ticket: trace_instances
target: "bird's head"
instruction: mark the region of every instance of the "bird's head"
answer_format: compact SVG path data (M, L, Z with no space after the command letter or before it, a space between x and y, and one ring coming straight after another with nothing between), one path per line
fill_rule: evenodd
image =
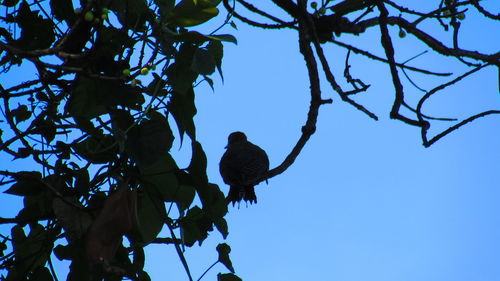
M237 131L232 133L228 136L228 145L230 145L239 142L244 141L248 140L247 139L246 135L242 132Z

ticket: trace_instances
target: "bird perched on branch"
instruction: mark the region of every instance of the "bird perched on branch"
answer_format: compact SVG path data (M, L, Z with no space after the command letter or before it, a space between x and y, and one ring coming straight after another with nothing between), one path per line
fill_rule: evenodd
M227 200L233 204L242 200L252 203L258 203L254 189L254 185L258 184L265 176L269 169L269 160L265 151L256 145L248 141L246 135L241 132L234 132L229 135L227 149L221 158L219 166L221 175L225 183L230 185L230 189Z

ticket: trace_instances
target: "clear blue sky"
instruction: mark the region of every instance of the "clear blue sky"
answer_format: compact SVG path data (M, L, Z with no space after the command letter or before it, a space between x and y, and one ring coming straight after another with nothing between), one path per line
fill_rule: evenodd
M248 207L232 208L227 216L230 234L226 242L232 247L231 256L237 275L248 281L264 280L283 281L323 280L348 281L497 281L500 274L500 188L497 174L500 170L500 135L498 131L499 116L486 117L460 129L427 149L422 146L418 129L388 118L394 92L387 66L362 57L352 57L351 73L371 85L370 89L355 99L377 114L381 121L375 121L341 101L323 81L323 98L334 98L334 104L321 106L317 130L293 166L283 174L256 188L259 203ZM238 39L238 45L226 44L223 65L225 84L217 82L215 93L205 86L197 89L197 135L207 154L209 178L227 192L218 171L218 163L230 132L240 130L245 132L250 140L267 151L273 168L278 165L290 151L298 138L309 107L309 85L303 59L298 51L297 34L292 30L272 31L256 29L237 21L238 31L227 28L221 33L233 33ZM462 118L487 109L500 109L498 70L490 67L471 77L458 86L432 99L424 111L433 116ZM173 246L148 246L146 266L153 280L187 280ZM498 24L488 26L472 11L468 11L463 23L464 35L463 48L475 48L489 53L499 51ZM197 245L187 251L186 255L195 279L217 258L214 246L223 241L219 233L213 232L200 249ZM415 60L411 65L460 74L464 71L452 58L443 59L429 53ZM398 29L391 29L396 46L396 57L400 62L428 49L409 36L403 39L397 38ZM343 36L339 38L383 56L377 28L360 37ZM343 80L345 50L325 44L325 51L339 80ZM410 72L415 81L428 90L439 81ZM421 93L404 80L405 89L410 101L417 101ZM179 166L187 165L190 155L174 146L173 153L184 159ZM483 5L500 14L500 4L495 0L485 0ZM202 280L216 280L215 274L226 269L219 264ZM452 124L440 122L431 133ZM447 33L444 42L450 43L451 34ZM445 33L434 29L436 35Z

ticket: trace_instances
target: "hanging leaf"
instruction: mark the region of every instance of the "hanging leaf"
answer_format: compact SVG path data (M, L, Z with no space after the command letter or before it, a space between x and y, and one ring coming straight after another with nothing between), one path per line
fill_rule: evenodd
M31 11L30 6L27 2L23 1L20 6L16 17L16 21L21 29L21 37L15 41L15 46L24 50L31 50L49 48L55 39L52 20L44 19L39 15L37 11Z
M86 235L85 247L88 258L91 263L102 263L105 261L109 261L115 256L116 252L122 241L123 235L131 233L138 228L137 202L136 193L128 188L128 184L122 182L120 188L106 199L104 206L94 221L90 226Z
M137 162L140 167L147 167L153 164L158 160L160 156L169 151L172 145L174 138L167 120L163 115L155 111L150 111L148 115L149 119L145 120L138 125L129 130L125 144L126 150L133 160Z
M19 107L11 111L11 113L14 119L15 123L19 123L26 120L30 118L32 114L31 111L29 111L27 106L25 105L20 105Z
M212 1L204 0L196 0L184 0L177 4L166 19L168 24L176 26L184 27L195 26L203 23L218 15L219 11L216 7Z
M166 217L166 212L164 203L157 197L156 197L154 193L143 190L145 191L139 194L138 203L138 211L139 221L144 222L139 229L143 244L149 244L156 238L158 234L161 230Z
M32 196L40 194L46 188L41 179L41 174L37 172L20 172L13 176L17 181L17 182L13 184L10 188L3 192L5 193L20 196Z
M83 141L73 145L73 147L76 153L90 162L93 163L99 164L111 162L112 160L116 158L118 151L118 147L114 137L110 135L97 134L91 136L87 138Z
M233 274L235 272L231 261L229 257L229 253L231 252L231 249L229 245L225 243L220 243L216 248L217 251L219 255L218 257L218 261L225 265Z
M211 53L208 50L200 48L195 51L191 67L193 71L199 74L204 75L208 75L212 74L215 70L216 64L215 65L215 60Z
M51 10L55 18L60 21L67 21L68 24L72 24L74 22L75 18L74 8L73 5L73 1L69 0L50 0L50 4Z
M70 197L64 197L68 201L73 202L74 205L72 205L60 198L55 198L52 203L52 207L56 218L60 221L62 226L66 232L66 237L69 242L79 239L85 234L92 221L91 216L86 212L74 206L82 205L77 201Z
M187 133L192 140L196 139L195 131L194 118L197 112L195 105L194 96L194 91L192 88L183 95L178 93L173 94L170 101L167 106L168 110L172 115L176 122L182 144L184 133Z
M213 231L212 221L206 215L199 207L196 206L190 209L189 209L185 217L181 218L179 222L183 230L184 238L184 244L190 247L196 242L198 242L200 246L204 240L208 237L208 232Z

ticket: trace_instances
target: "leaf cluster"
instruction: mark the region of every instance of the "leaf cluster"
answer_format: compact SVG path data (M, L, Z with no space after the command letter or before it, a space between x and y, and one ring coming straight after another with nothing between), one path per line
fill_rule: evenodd
M119 280L124 277L134 280L150 280L144 269L144 247L152 243L172 243L191 280L189 268L183 254L184 248L202 244L214 227L226 238L228 227L224 217L227 212L227 201L218 186L209 182L206 172L207 161L202 145L197 141L194 117L196 113L195 98L196 86L203 81L213 88L212 75L217 71L222 78L223 42L237 43L232 35L204 34L192 29L210 20L219 13L217 0L150 1L140 0L113 1L109 0L51 0L46 2L9 0L2 2L0 9L5 16L0 18L0 75L16 75L14 79L0 86L1 107L5 118L0 134L0 151L4 157L11 155L14 164L0 171L5 193L23 198L23 206L15 218L1 218L0 223L12 223L11 234L3 234L2 250L7 252L0 260L0 269L6 270L5 280L56 280L57 276L52 265L51 255L71 263L67 280ZM170 151L176 137L179 144L190 142L192 157L188 167L180 168ZM221 262L233 271L226 246ZM169 237L158 237L161 230L167 230ZM17 161L31 164L27 166L16 165Z

